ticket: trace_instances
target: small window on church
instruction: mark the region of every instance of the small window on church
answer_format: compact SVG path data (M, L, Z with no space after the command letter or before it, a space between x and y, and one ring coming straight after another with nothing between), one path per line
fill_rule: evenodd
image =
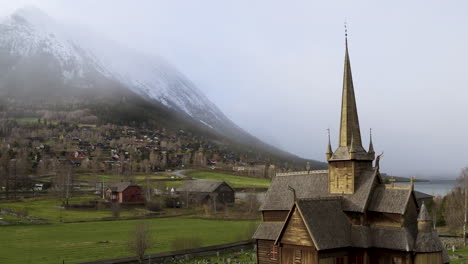
M297 250L296 248L295 253L295 258L294 263L297 264L301 264L302 260L302 252L301 250Z
M274 245L273 244L270 252L270 259L272 260L276 260L274 261L278 260L278 247Z
M353 262L350 264L361 264L365 263L363 261L363 256L356 256L353 258Z
M345 263L344 259L345 261L344 257L337 257L335 260L335 264L344 264Z
M393 256L392 259L392 264L402 264L402 257L400 256Z

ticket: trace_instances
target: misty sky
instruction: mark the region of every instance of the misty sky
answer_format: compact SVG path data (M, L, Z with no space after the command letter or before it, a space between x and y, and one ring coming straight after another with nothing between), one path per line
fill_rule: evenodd
M49 1L7 0L1 2L0 15L6 15L25 5L36 6L58 20L85 26L120 43L143 52L163 56L194 82L229 118L252 134L274 145L303 157L324 161L327 141L326 128L331 128L333 148L337 147L344 53L344 40L343 25L345 18L348 22L350 55L364 145L368 145L368 130L372 128L376 152L386 151L381 163L383 171L395 175L425 177L455 177L462 167L468 166L468 3L464 1L317 1L238 1L201 0L191 1L121 1L111 0Z

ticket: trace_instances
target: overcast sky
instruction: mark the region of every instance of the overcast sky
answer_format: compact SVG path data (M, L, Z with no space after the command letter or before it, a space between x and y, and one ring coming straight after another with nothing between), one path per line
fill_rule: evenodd
M306 158L325 161L327 137L326 129L331 128L333 148L337 146L341 97L344 50L343 24L346 18L349 26L349 47L364 147L368 145L368 130L372 127L376 152L386 152L381 162L384 171L395 175L425 177L453 177L459 174L460 169L468 165L468 15L468 3L464 1L304 1L240 0L232 1L206 0L126 1L108 0L52 1L2 0L0 15L6 15L23 6L29 5L36 6L58 20L85 26L120 43L143 52L163 56L194 82L229 118L252 134L283 149Z

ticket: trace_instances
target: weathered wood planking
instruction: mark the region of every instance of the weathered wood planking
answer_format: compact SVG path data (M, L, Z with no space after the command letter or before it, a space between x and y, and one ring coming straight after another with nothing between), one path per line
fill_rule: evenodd
M297 208L296 208L286 224L286 228L281 238L281 244L288 244L304 246L315 246L311 238L303 220Z
M264 240L257 240L257 253L258 263L265 264L277 264L279 263L280 255L279 249L280 248L276 247L276 252L274 249L274 241Z
M414 264L437 264L442 263L442 255L440 252L437 252L433 253L421 253L416 255Z

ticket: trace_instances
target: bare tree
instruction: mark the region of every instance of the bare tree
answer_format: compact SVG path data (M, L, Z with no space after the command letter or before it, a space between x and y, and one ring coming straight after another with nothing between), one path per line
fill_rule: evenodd
M129 242L129 248L131 252L135 254L139 262L139 263L143 263L144 256L147 250L152 247L153 243L151 232L150 228L147 222L140 221L136 223L134 232L131 235Z
M10 165L11 165L9 156L7 152L3 152L0 158L0 182L5 188L6 199L9 199L10 183L10 169L11 171Z
M121 209L120 203L116 202L112 202L111 207L112 217L118 218L120 217Z
M466 184L466 180L468 180L468 168L464 168L458 180L457 184L449 194L447 194L446 199L447 199L445 209L445 219L446 223L451 230L459 232L464 228L466 220L465 215L466 217L465 204L466 198L465 194L468 194L466 191L468 186Z
M69 206L69 202L73 195L73 180L74 174L73 169L71 165L64 165L59 168L58 173L56 173L54 180L53 191L62 201L62 206L67 207Z

